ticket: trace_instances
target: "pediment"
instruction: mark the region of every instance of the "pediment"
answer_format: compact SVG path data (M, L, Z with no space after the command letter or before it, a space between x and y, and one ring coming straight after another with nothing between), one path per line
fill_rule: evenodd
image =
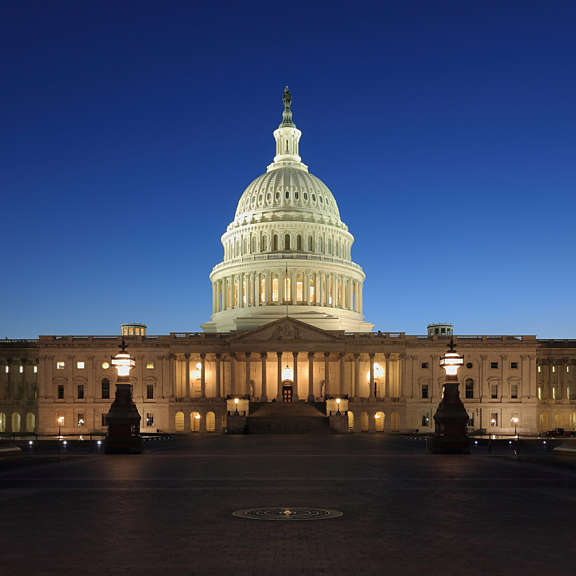
M243 331L233 335L230 340L235 343L266 342L270 342L289 343L293 342L334 343L342 341L343 333L326 331L296 319L288 317L282 318L260 327L247 331Z

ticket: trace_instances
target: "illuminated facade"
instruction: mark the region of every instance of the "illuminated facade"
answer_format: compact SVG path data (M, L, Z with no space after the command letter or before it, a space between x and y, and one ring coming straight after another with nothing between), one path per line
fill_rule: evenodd
M432 432L433 415L441 397L443 378L439 363L453 331L449 324L430 325L427 335L375 332L362 315L363 271L351 258L352 236L341 219L333 194L301 161L298 147L301 134L292 121L290 94L285 91L283 121L274 133L277 154L265 173L252 182L241 196L234 220L222 237L225 259L212 270L212 316L200 332L150 336L141 323L121 326L136 366L131 375L134 400L140 413L142 432L223 432L232 400L250 414L264 404L287 402L312 405L328 413L337 409L347 413L349 430L354 432L409 431ZM117 350L120 336L42 336L33 340L0 341L0 433L85 434L105 431L104 417L113 401L115 377L110 360ZM460 374L460 394L470 417L470 428L502 433L532 434L557 428L576 429L576 340L539 340L534 336L454 336L458 351L465 356Z

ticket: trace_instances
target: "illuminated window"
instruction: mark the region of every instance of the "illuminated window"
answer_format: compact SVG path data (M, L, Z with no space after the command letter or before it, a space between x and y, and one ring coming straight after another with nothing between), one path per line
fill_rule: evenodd
M314 304L316 302L315 281L312 277L310 280L309 291L309 299L310 303Z
M491 427L497 427L498 425L498 413L492 413L491 416L490 423Z
M291 295L291 278L287 275L284 280L284 301L288 302L292 300Z
M569 373L570 372L570 368L567 364L566 369L566 373Z
M538 373L541 373L542 371L542 366L540 365L538 365L537 370Z
M146 426L149 427L153 427L154 423L154 417L153 413L147 413L146 416Z
M77 426L79 427L83 427L85 424L85 418L83 413L78 413L77 416Z
M23 365L20 365L19 368L19 372L21 375L22 373L23 375L24 369Z
M552 366L552 372L555 373L556 371L556 366Z
M58 361L56 364L56 369L59 370L63 370L65 367L65 362L61 361Z
M83 361L78 361L76 364L77 369L85 369L85 362Z
M272 301L274 302L278 302L279 300L279 283L278 278L273 278L272 281Z
M296 293L297 302L301 302L303 301L304 285L303 281L300 279L301 280L297 280L296 286L296 290L297 294Z
M7 375L10 371L10 368L7 364L5 367L5 372Z
M538 399L541 400L542 400L542 387L538 387L537 391Z
M552 389L552 397L555 401L556 399L556 389L554 386Z
M101 365L102 369L109 369L110 365L109 363L105 361L104 363L103 361Z
M154 362L147 362L146 365L146 369L154 369L155 367Z
M34 365L33 369L33 373L36 373L34 374L38 373L38 366L36 365Z

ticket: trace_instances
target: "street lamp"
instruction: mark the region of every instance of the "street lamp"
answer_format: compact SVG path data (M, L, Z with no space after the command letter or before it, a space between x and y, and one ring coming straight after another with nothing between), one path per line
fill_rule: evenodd
M235 409L235 413L236 415L239 414L238 407L239 402L239 398L234 398Z
M58 437L61 438L62 438L61 431L61 427L63 426L64 422L65 421L64 416L59 416L57 420L58 424Z
M517 438L518 437L517 430L517 426L519 422L519 418L517 417L513 417L512 416L511 421L514 425L514 434Z
M339 398L336 399L337 409L337 414L340 414L340 409L341 399Z
M448 351L441 357L440 366L445 370L445 380L442 399L434 416L435 424L435 433L430 442L429 447L433 453L456 453L465 454L469 453L468 439L466 433L466 429L469 419L468 414L460 398L459 393L458 371L464 362L464 357L456 352L452 337Z
M130 371L135 367L135 362L126 350L126 345L123 337L120 350L111 360L111 364L117 370L117 378L115 398L107 415L106 421L108 426L108 432L106 438L106 453L140 453L142 449L142 439L140 435L140 416L132 398L132 388L130 380Z

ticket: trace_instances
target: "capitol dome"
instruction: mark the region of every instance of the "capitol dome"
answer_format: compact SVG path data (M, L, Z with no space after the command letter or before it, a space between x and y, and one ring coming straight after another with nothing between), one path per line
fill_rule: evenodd
M354 239L341 219L337 203L328 187L317 177L311 174L299 155L300 132L292 120L290 91L286 87L283 98L284 106L282 123L274 132L276 155L266 171L250 183L239 200L234 218L221 238L224 249L224 261L215 266L210 276L213 290L213 312L211 320L202 326L206 332L224 332L253 328L287 315L325 329L365 332L373 327L362 318L362 287L365 276L361 267L351 261L351 249Z

